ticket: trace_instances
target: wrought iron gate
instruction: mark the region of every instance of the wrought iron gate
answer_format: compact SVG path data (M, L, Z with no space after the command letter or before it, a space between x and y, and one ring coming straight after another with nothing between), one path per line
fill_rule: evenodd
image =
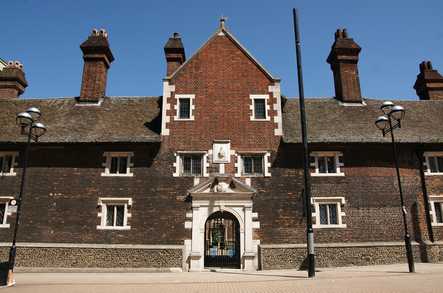
M239 222L231 213L220 211L212 214L207 220L205 226L205 258L204 256L205 267L217 267L236 268L240 268L240 235Z

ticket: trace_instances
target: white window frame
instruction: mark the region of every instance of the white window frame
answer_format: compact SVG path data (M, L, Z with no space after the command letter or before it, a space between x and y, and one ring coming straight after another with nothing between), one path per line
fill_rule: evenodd
M128 225L128 220L133 215L129 211L129 207L132 207L132 198L121 198L103 197L98 199L98 205L100 209L98 216L100 219L100 223L97 227L98 230L130 230L132 226ZM124 205L124 219L123 226L107 226L106 219L107 221L107 205ZM116 217L116 215L113 216Z
M443 152L426 152L422 155L424 155L424 162L423 162L425 170L424 174L430 176L443 175L443 172L431 172L429 160L430 157L443 157Z
M177 121L191 121L195 120L194 114L195 110L195 95L193 94L175 94L176 102L174 106L175 112L174 120ZM189 108L190 113L190 117L188 118L180 118L180 107L179 103L180 99L184 99L182 98L186 98L190 99L190 110Z
M0 153L0 157L7 156L12 156L12 159L10 172L4 173L3 172L3 166L0 166L0 177L3 176L16 176L17 174L15 171L15 167L16 167L18 163L17 162L18 152L10 151L1 151Z
M430 195L429 198L429 203L430 207L429 211L431 216L431 225L434 226L443 226L443 223L438 223L437 220L435 209L435 205L433 205L437 202L441 204L443 211L443 195Z
M235 169L236 167L236 177L271 177L270 166L271 168L271 154L270 152L262 151L252 151L250 152L239 152L235 154L236 158ZM243 157L245 157L246 156L262 156L263 158L263 174L260 175L256 174L245 174L244 172Z
M346 224L343 223L343 218L346 214L342 211L342 207L345 203L345 197L311 197L311 204L314 205L315 210L312 214L313 220L316 222L313 224L313 228L346 228ZM320 224L320 204L335 204L337 208L337 220L338 224Z
M269 98L270 98L269 95L250 95L251 102L250 107L251 114L250 119L252 121L270 121L271 119L269 111L270 111ZM265 101L265 112L266 118L262 119L259 119L255 118L255 100L258 99L264 99Z
M103 165L105 168L104 172L101 173L101 176L118 177L131 177L135 175L132 173L132 169L134 166L132 161L134 154L133 152L105 152L103 156L105 157L105 162ZM126 173L110 173L112 158L114 157L127 157L127 162Z
M0 198L0 202L1 204L5 204L5 211L3 219L0 219L0 228L10 228L10 224L6 222L9 215L10 216L13 214L8 211L9 203L13 198L14 197L6 196L8 197L3 196L1 197Z
M208 161L208 152L206 151L178 151L174 154L176 158L176 160L174 164L173 162L173 166L175 170L173 174L173 177L207 177L209 176L208 169L209 166ZM202 173L200 176L196 175L184 175L183 172L183 156L185 156L186 155L202 155Z
M314 168L314 172L311 172L311 176L345 176L345 173L343 172L341 167L345 166L344 165L343 163L340 163L340 157L341 157L343 161L343 154L342 152L334 151L315 151L310 153L310 157L314 157L314 162L310 163L310 166ZM320 173L319 170L319 159L321 158L328 157L332 157L330 156L334 157L334 159L336 167L336 172L334 173Z

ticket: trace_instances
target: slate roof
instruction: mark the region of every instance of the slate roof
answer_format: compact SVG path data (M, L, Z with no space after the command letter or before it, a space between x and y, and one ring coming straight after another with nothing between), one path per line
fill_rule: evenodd
M41 120L48 128L47 133L39 139L39 142L56 143L80 143L103 142L160 142L160 116L161 101L159 97L107 97L103 99L101 106L87 106L77 104L75 98L70 98L44 99L28 99L0 100L0 142L23 142L26 138L21 135L15 120L16 114L23 111L32 106L38 107L43 114Z
M308 142L313 143L358 143L362 142L377 143L390 143L390 137L384 137L374 124L376 118L382 114L379 108L384 100L365 99L366 106L341 106L338 101L332 98L305 99L308 128ZM429 100L414 101L392 100L396 104L403 106L406 112L402 127L395 132L396 140L403 143L443 143L443 101ZM284 102L283 111L283 130L284 134L283 141L289 143L301 143L299 104L298 99L288 99Z

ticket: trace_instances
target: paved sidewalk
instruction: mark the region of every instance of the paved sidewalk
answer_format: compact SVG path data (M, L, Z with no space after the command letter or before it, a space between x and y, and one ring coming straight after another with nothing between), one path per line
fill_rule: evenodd
M256 293L265 292L387 292L443 292L443 264L424 264L418 263L416 267L417 273L411 274L407 273L407 264L359 267L331 268L318 269L316 279L306 279L306 272L293 270L249 272L243 272L236 270L227 270L211 272L189 273L145 273L141 272L103 273L92 272L86 273L16 273L17 286L11 288L0 289L0 293L27 292L37 293L44 292L60 292L64 293L77 292L87 293L92 292L156 292L165 293L200 292L223 293L238 292L252 292Z

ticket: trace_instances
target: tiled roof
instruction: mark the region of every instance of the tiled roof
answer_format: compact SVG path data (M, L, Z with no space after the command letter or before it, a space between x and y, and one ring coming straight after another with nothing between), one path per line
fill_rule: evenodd
M23 111L32 106L38 107L42 113L41 121L47 126L48 130L46 134L40 138L39 142L59 143L119 142L153 142L160 141L159 131L161 101L159 97L105 97L100 106L78 104L74 98L40 99L28 99L0 100L0 142L20 142L26 139L21 135L15 120L16 114Z
M383 100L365 99L365 106L345 106L332 98L322 98L318 99L305 99L308 130L308 141L312 143L329 143L390 142L390 137L383 137L381 131L377 129L374 123L377 117L382 115L380 108ZM405 143L443 143L443 101L430 100L410 101L391 100L396 104L403 106L406 112L402 127L395 132L397 141ZM283 104L283 120L284 142L291 143L301 143L299 104L298 99L287 99Z

